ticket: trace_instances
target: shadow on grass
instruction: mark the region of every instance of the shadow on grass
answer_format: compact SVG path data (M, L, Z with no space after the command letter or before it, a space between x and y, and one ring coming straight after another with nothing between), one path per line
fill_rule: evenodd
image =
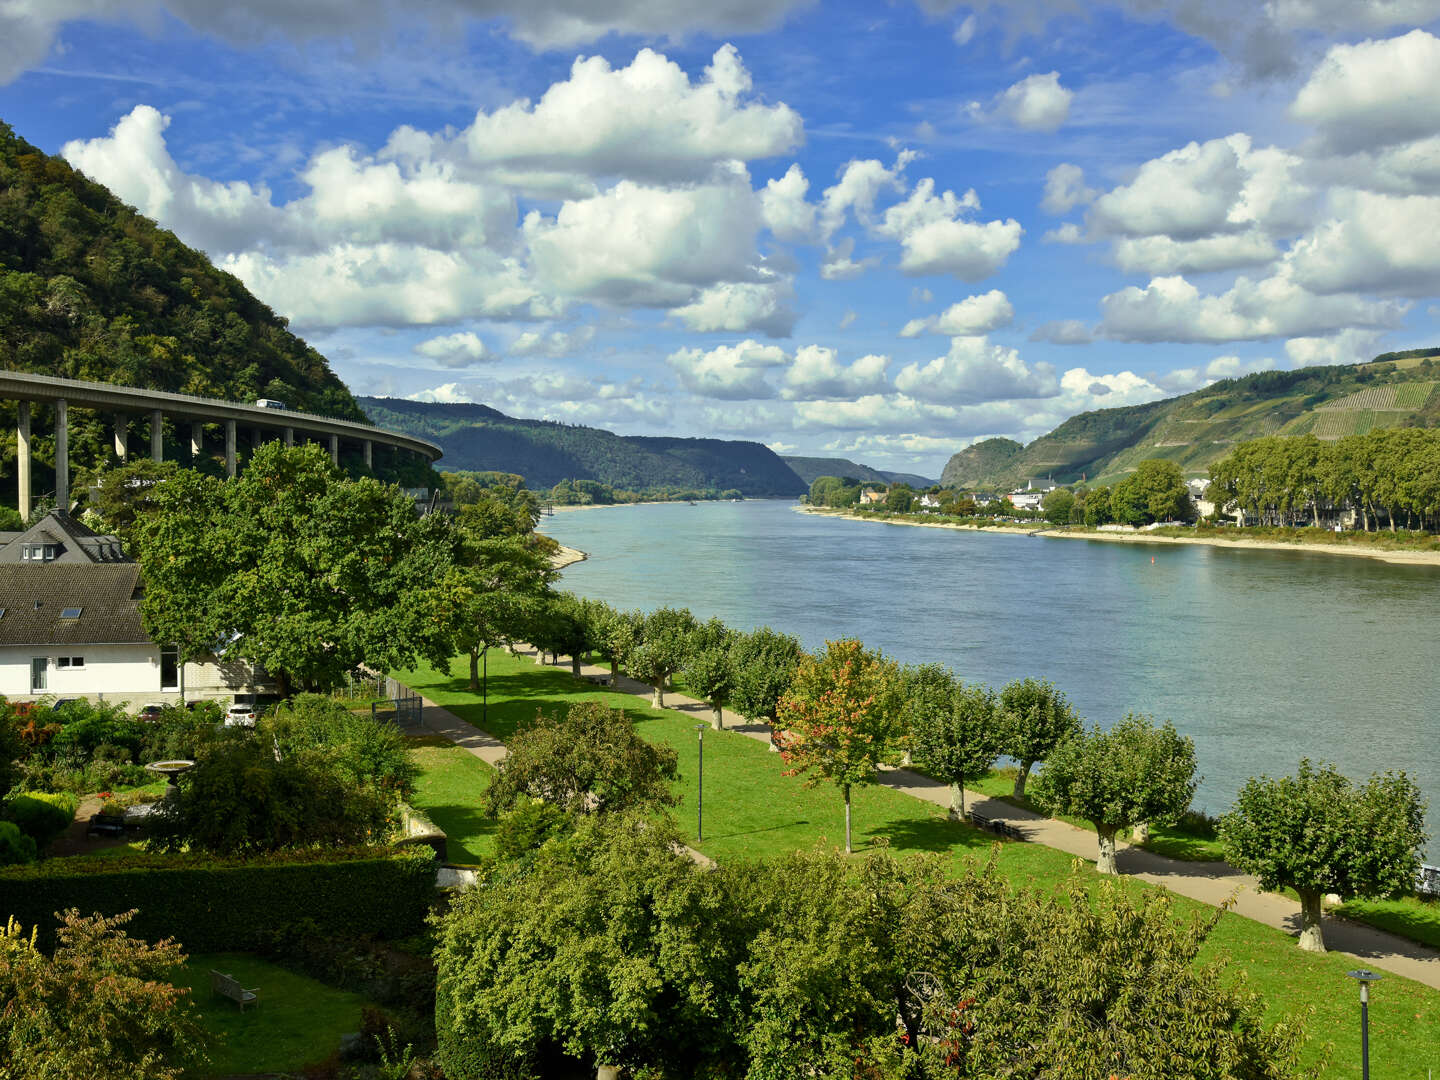
M957 850L987 851L998 840L994 835L946 818L934 818L921 820L904 820L887 824L882 830L866 836L882 836L888 839L892 848L898 852L917 851L947 853Z
M418 806L447 836L447 861L471 864L476 863L484 853L481 842L495 833L497 823L477 807L442 803Z

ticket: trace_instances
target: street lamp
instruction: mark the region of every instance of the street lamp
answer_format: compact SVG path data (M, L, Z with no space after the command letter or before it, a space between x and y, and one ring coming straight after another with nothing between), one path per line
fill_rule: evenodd
M1347 976L1357 980L1360 984L1361 1027L1362 1080L1369 1080L1368 1039L1368 991L1370 983L1379 981L1383 976L1365 969L1357 969L1347 972Z
M697 842L703 841L703 735L706 728L706 724L696 724L695 729L697 733L698 749L699 754L697 776Z

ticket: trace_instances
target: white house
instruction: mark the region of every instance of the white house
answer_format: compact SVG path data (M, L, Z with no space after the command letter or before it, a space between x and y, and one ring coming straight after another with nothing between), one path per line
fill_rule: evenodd
M143 589L139 565L125 555L118 537L99 535L62 512L54 511L22 533L0 533L0 693L10 699L30 699L45 695L129 701L136 705L203 697L220 698L269 692L274 688L244 665L215 662L179 664L176 647L156 644L144 632L139 609Z
M1017 491L1010 493L1005 497L1016 510L1037 510L1041 508L1044 496L1044 492L1027 490L1028 491Z

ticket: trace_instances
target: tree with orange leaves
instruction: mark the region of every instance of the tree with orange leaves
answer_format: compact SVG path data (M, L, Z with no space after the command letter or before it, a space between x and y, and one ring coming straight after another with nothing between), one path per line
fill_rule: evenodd
M790 769L786 775L805 775L807 787L827 780L839 786L845 803L845 851L851 853L851 788L876 783L880 763L897 764L901 755L901 674L898 665L878 652L867 651L857 639L828 642L823 652L803 658L789 690L781 697L776 713L776 744Z

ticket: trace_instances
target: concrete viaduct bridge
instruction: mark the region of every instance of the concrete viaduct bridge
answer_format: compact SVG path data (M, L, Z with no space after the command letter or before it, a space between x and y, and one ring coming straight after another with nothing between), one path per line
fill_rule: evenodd
M237 436L242 425L249 432L252 449L268 438L282 438L291 446L297 438L327 440L332 461L338 461L341 440L360 446L366 468L372 467L375 445L413 454L433 463L443 455L440 447L428 441L364 424L290 410L117 385L6 371L0 373L0 399L18 401L17 477L19 513L27 521L31 511L31 404L38 402L55 406L55 505L69 507L68 408L72 405L114 416L114 453L123 461L127 456L131 418L148 418L152 459L163 461L163 420L169 415L178 427L188 420L192 457L204 453L204 432L206 424L224 424L226 471L233 478L237 465Z

